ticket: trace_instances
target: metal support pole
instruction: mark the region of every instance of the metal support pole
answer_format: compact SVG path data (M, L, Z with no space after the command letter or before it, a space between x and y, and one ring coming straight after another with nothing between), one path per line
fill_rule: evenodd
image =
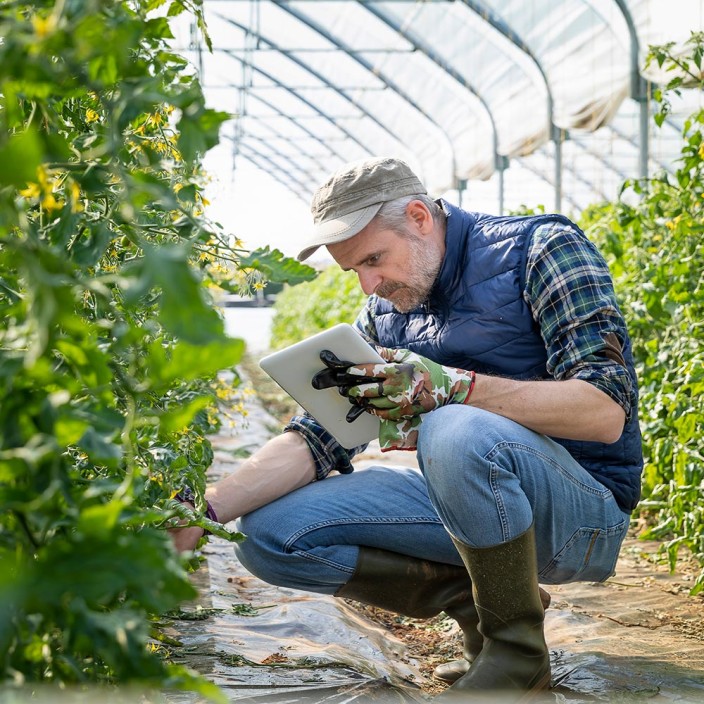
M463 208L463 195L467 190L468 183L466 179L457 179L458 203L458 207Z
M553 134L555 169L554 181L555 183L555 212L561 212L562 206L562 144L563 132L558 128L553 128Z
M630 41L631 98L637 101L640 107L639 124L639 177L644 180L648 177L649 143L649 85L641 75L639 65L640 43L636 26L626 0L614 0L623 15L627 25Z
M509 160L507 156L496 155L496 169L498 173L499 185L498 191L499 201L499 215L503 215L505 208L505 188L504 173L509 165Z

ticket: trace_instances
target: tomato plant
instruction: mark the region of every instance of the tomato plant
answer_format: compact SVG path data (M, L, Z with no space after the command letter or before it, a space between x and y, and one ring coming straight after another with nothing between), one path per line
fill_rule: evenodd
M219 426L219 411L235 388L242 341L225 336L223 322L209 294L213 287L241 289L241 271L264 271L268 277L305 278L313 271L266 250L256 256L239 251L237 241L205 217L200 159L218 140L219 126L231 116L208 108L195 73L169 46L169 18L190 10L205 33L200 0L57 0L0 3L0 388L0 671L6 682L136 682L159 687L194 688L210 697L223 698L211 683L158 657L150 646L151 618L195 595L182 560L176 554L164 528L177 517L233 540L239 537L202 517L205 472L214 457L207 435ZM186 484L196 493L195 513L173 498ZM219 370L233 368L232 382L218 379Z
M704 567L704 456L700 448L704 427L704 143L702 136L704 110L699 109L683 123L681 154L672 173L663 172L646 181L626 181L619 201L595 206L583 213L583 225L607 255L632 336L641 390L640 403L645 454L644 491L640 509L651 525L643 537L660 539L674 569L680 549L686 546ZM689 41L691 59L675 56L672 44L652 47L648 57L673 73L672 81L654 93L659 105L654 119L659 126L669 112L672 91L703 88L702 65L704 34L694 33ZM693 587L693 594L704 590L704 570Z
M272 323L271 342L273 347L278 349L294 343L339 323L352 323L366 301L366 297L360 287L355 272L343 272L336 264L325 269L315 281L285 288L276 298Z

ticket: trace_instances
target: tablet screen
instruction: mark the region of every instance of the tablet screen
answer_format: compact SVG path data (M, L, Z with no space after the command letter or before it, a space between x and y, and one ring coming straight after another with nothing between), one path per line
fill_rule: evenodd
M266 356L260 362L260 367L307 411L348 450L377 438L379 433L379 419L368 413L363 413L350 424L345 418L351 407L348 399L340 394L336 387L319 390L314 389L311 382L314 375L326 367L319 357L321 350L331 350L338 358L358 364L384 362L383 358L370 346L350 324L340 324L300 342Z

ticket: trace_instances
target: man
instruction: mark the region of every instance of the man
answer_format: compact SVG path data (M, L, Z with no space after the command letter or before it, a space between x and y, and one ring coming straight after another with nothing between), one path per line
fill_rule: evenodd
M380 349L388 364L354 366L329 358L315 382L319 386L338 385L355 405L382 418L382 445L416 450L420 471L375 467L352 473L351 458L312 418L300 415L235 473L205 493L223 523L237 517L248 538L236 548L241 561L253 573L272 583L350 598L411 616L426 617L444 611L457 620L464 633L464 658L439 668L437 675L453 684L448 691L469 700L491 691L536 692L550 685L550 659L543 632L544 610L550 600L538 584L606 580L612 573L639 495L642 461L635 376L629 340L605 262L577 227L562 216L496 217L464 211L442 201L433 201L409 166L395 158L377 158L346 165L317 190L312 202L315 230L299 257L302 261L323 245L343 269L355 271L369 299L355 326ZM186 529L176 543L192 547L199 529Z

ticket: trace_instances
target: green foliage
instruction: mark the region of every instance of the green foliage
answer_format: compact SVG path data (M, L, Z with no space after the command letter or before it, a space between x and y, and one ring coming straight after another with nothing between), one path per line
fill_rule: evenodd
M294 343L339 323L345 322L352 323L363 306L366 299L354 272L344 272L334 264L322 272L314 281L288 287L277 296L272 323L271 342L273 348L278 349Z
M676 564L679 549L685 545L704 566L704 456L701 449L704 426L704 142L702 138L704 110L698 110L684 124L681 154L674 174L662 173L647 181L626 182L620 201L596 206L584 212L584 228L607 255L632 336L641 390L641 420L646 460L642 509L652 524L645 537L662 539L672 568ZM651 48L650 58L675 73L675 77L659 94L658 125L669 111L668 93L695 79L690 66L695 65L700 73L704 34L693 34L690 43L692 58L690 62L671 56L672 45ZM693 592L704 591L704 575L702 571ZM698 88L704 87L699 77Z
M238 265L246 270L259 272L267 279L279 282L284 282L292 285L313 280L316 275L315 269L294 259L284 257L278 249L271 250L268 246L254 251L247 255L240 256Z
M242 286L238 245L204 217L199 157L217 142L220 124L230 116L207 108L199 85L182 58L169 51L170 30L166 16L192 11L203 30L201 0L48 0L0 3L0 379L0 675L5 681L74 683L138 681L148 686L196 689L207 697L223 699L215 687L180 667L165 663L150 646L150 618L195 595L184 566L164 529L180 518L232 540L241 538L203 517L204 474L214 455L206 435L218 428L220 403L229 405L238 377L226 382L215 375L239 361L244 343L225 336L223 321L210 302L208 288ZM272 272L291 266L275 253L264 252L257 266ZM196 492L196 513L173 499L185 484Z

